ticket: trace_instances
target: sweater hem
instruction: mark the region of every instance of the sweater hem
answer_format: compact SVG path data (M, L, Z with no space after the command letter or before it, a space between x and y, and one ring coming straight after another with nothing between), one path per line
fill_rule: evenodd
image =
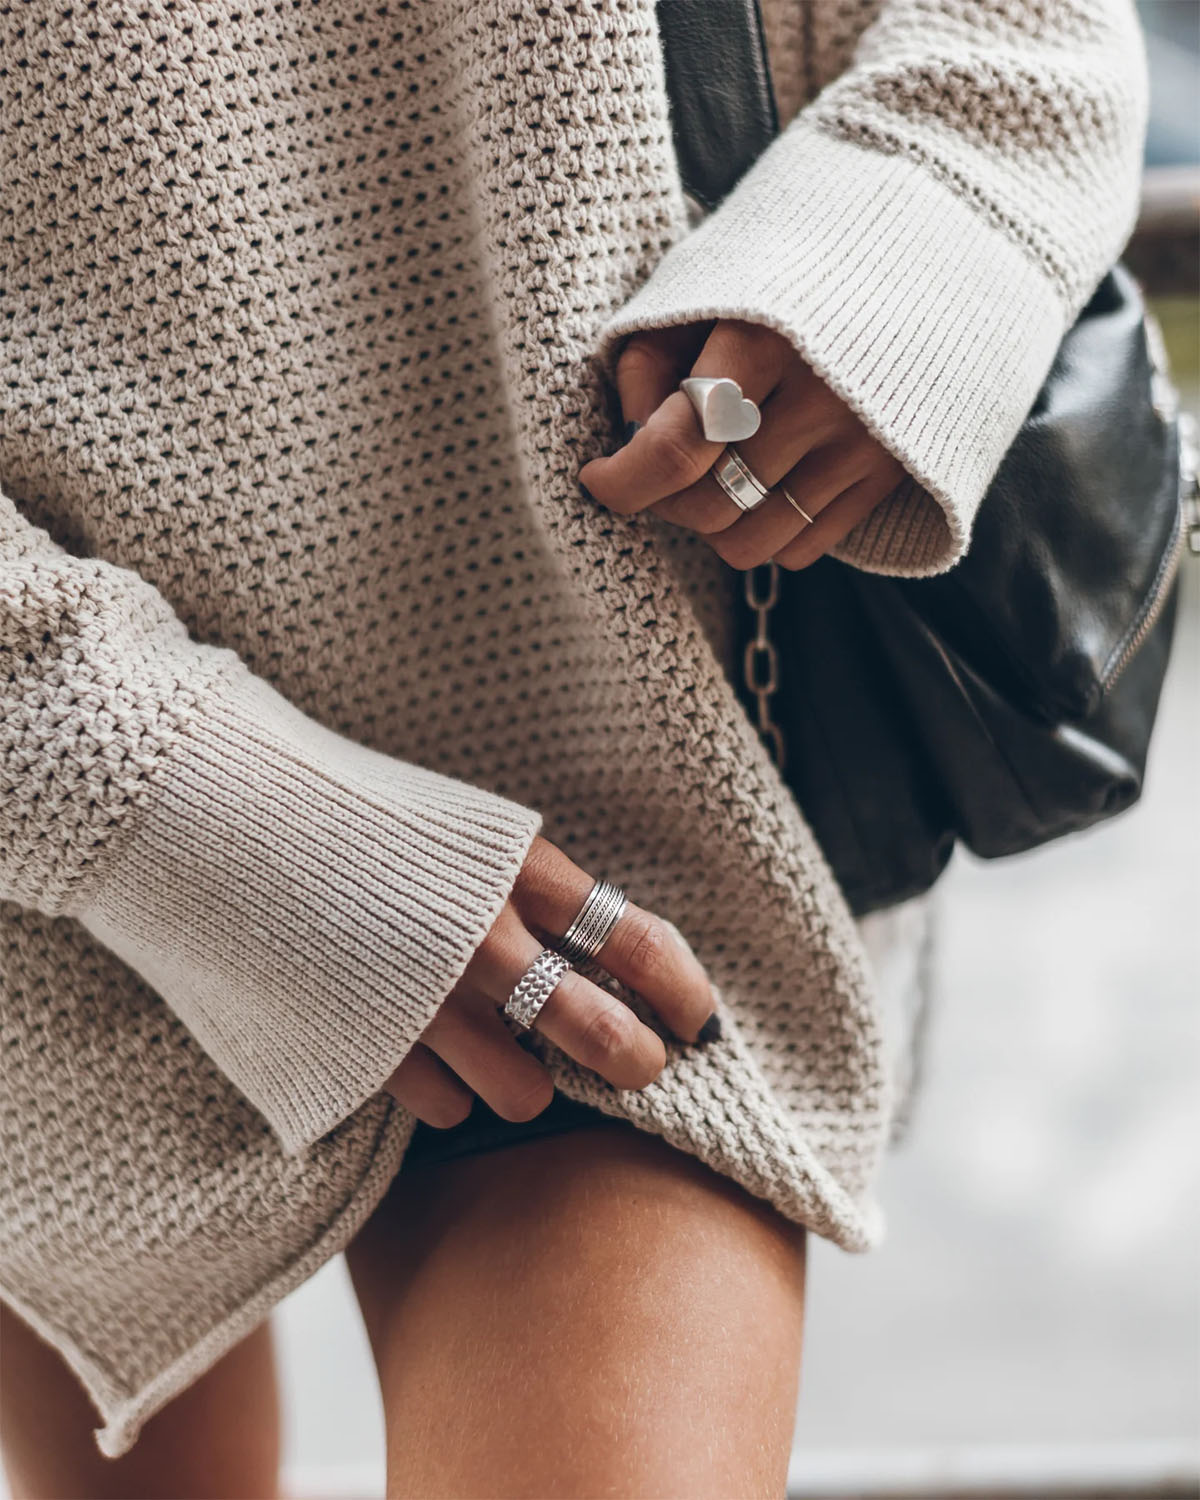
M93 1429L98 1450L107 1458L118 1459L133 1449L146 1423L264 1322L278 1304L346 1248L379 1205L401 1168L412 1134L401 1109L392 1106L381 1125L358 1184L330 1225L305 1249L247 1294L242 1302L169 1364L132 1392L120 1392L105 1369L74 1340L7 1287L0 1287L0 1297L66 1362L83 1385L104 1424ZM841 1186L802 1142L798 1151L782 1139L794 1131L771 1103L771 1092L749 1053L735 1045L738 1068L746 1067L767 1102L767 1117L759 1117L744 1155L727 1157L696 1132L696 1124L645 1090L622 1096L551 1047L548 1062L558 1089L565 1095L659 1138L731 1180L784 1216L852 1254L876 1249L884 1237L884 1219L874 1200L857 1200ZM784 1192L766 1163L789 1159L812 1190L810 1195ZM763 1153L764 1134L770 1149Z
M94 1429L98 1449L106 1458L120 1458L135 1445L146 1422L191 1385L264 1321L274 1307L348 1245L381 1201L402 1162L411 1134L399 1110L392 1108L383 1122L360 1182L335 1219L313 1243L261 1285L179 1357L131 1394L120 1392L100 1364L8 1288L3 1288L3 1300L46 1342L68 1362L96 1408L104 1425Z
M303 1151L381 1089L451 990L507 899L542 816L501 796L370 749L309 719L262 680L247 673L234 679L175 751L159 797L77 916L92 934L162 995L229 1079L266 1118L289 1156Z

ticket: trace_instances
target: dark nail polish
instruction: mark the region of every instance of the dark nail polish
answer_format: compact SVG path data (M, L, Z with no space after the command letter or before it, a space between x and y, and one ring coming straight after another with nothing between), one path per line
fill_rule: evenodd
M642 424L633 420L629 420L624 424L623 431L623 445L628 444L641 428Z
M722 1027L719 1015L714 1011L706 1021L700 1030L697 1039L697 1043L707 1043L719 1039L722 1035Z

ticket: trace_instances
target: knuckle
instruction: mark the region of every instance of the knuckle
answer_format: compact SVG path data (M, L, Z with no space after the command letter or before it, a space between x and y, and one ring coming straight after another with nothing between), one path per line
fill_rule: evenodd
M626 941L627 963L633 987L639 989L652 984L665 972L672 945L668 932L660 919L648 913L638 913L631 922Z
M515 880L512 894L517 898L541 891L551 884L556 869L564 857L555 845L541 835L535 835Z
M759 559L761 548L753 546L747 539L736 534L736 527L722 532L711 539L710 544L719 557L735 570L746 571L753 567Z
M665 356L656 343L644 335L635 335L627 342L617 360L616 373L620 380L652 377L659 373L665 362Z
M766 352L774 352L780 343L786 343L776 331L765 324L739 319L729 319L719 324L711 338L707 352L713 356L715 366L722 362L731 363L748 355L753 357L746 362L751 365Z
M587 1065L601 1071L605 1065L622 1056L630 1048L632 1013L615 1001L598 1009L586 1026L581 1042Z
M664 426L653 431L646 462L656 481L668 486L674 491L686 488L697 481L707 469L702 456L689 447L683 436L669 427Z

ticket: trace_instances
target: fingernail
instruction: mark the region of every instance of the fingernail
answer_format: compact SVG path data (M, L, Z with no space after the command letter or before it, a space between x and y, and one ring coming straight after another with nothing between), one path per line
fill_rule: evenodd
M709 1017L699 1031L696 1043L708 1043L719 1039L722 1035L722 1025L718 1014L715 1010Z
M642 424L634 420L629 420L624 424L623 431L623 445L628 444L641 428Z

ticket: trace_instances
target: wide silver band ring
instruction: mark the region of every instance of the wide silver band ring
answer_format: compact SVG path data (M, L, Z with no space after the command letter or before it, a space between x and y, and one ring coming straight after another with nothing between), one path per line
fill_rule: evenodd
M713 478L729 499L743 511L750 511L765 500L769 492L769 486L763 485L733 446L725 448L710 471Z
M588 962L599 953L628 904L626 894L613 883L601 878L595 883L574 920L556 946L572 963Z
M539 1013L562 978L573 967L568 959L552 949L545 948L517 981L504 1006L504 1014L526 1031L532 1027Z

